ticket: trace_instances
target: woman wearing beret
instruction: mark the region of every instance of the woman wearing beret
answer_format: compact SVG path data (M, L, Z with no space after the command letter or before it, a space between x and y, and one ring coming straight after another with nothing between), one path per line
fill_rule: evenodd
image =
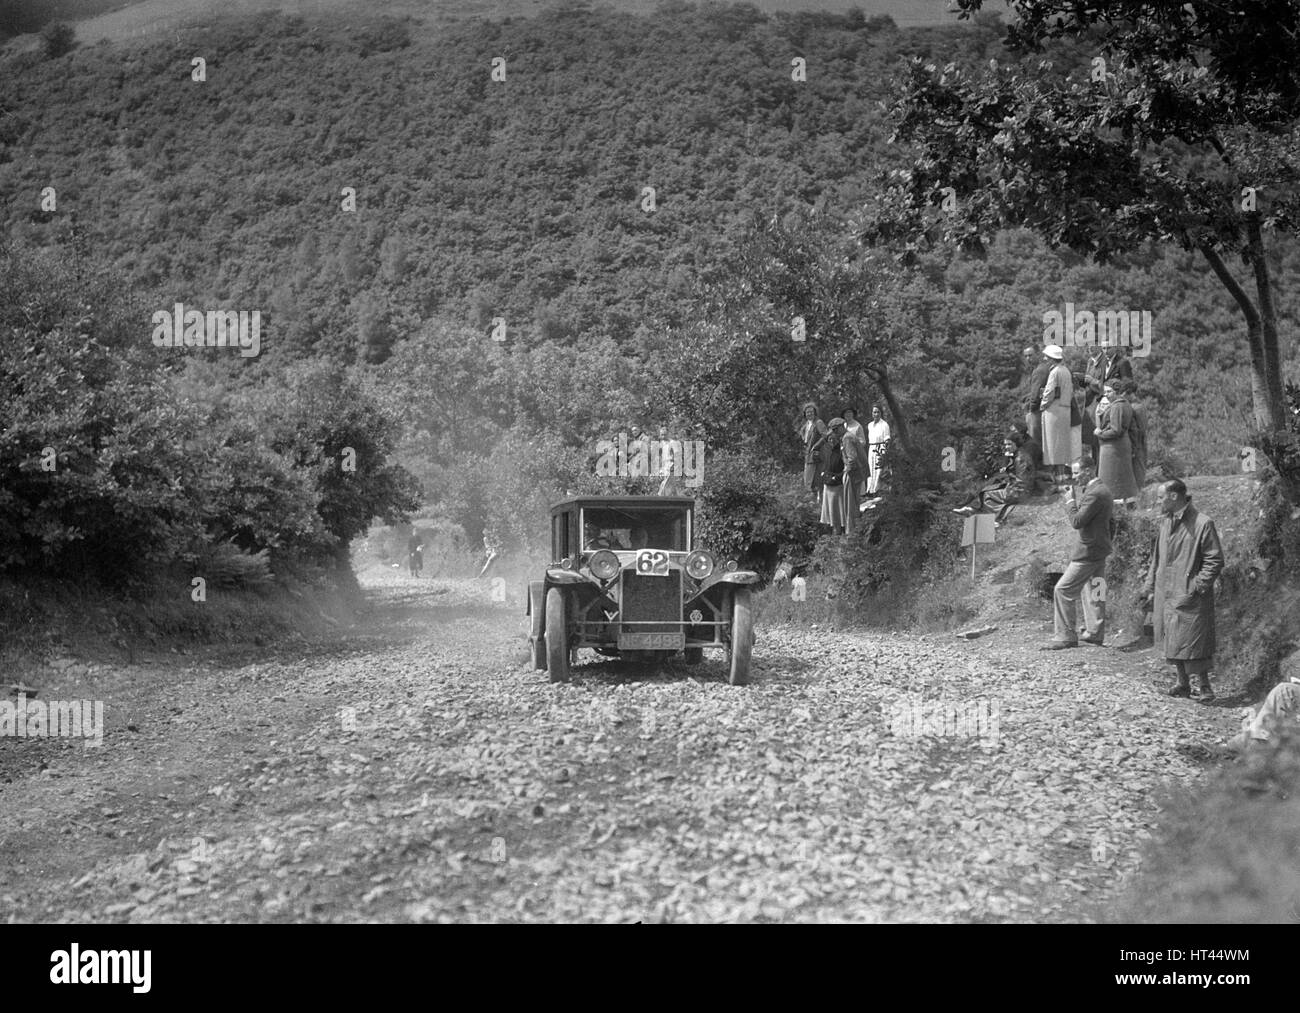
M1111 492L1116 503L1136 497L1139 491L1132 465L1133 452L1130 434L1133 416L1132 409L1118 385L1118 381L1107 381L1104 388L1106 406L1100 415L1097 436L1101 450L1098 472L1101 480Z

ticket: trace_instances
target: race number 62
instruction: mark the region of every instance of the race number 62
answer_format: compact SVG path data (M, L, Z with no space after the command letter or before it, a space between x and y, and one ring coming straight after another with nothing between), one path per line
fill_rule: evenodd
M648 575L658 575L667 576L669 572L667 553L661 550L647 550L639 550L636 558L635 567L637 574Z

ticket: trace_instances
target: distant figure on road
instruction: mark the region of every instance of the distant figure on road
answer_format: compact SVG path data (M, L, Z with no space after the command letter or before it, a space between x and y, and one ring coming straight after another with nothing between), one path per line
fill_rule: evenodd
M1112 547L1110 528L1113 499L1105 484L1096 476L1095 465L1090 457L1084 457L1080 462L1079 477L1084 486L1080 500L1076 504L1073 486L1065 502L1072 526L1078 533L1070 563L1054 588L1054 637L1042 650L1054 650L1079 647L1080 641L1103 647L1105 632L1105 608L1104 575L1105 563ZM1077 603L1082 599L1085 629L1082 637L1077 628ZM1092 582L1103 577L1099 593Z
M1152 604L1155 643L1175 669L1177 682L1168 692L1174 697L1191 697L1190 675L1197 674L1201 703L1216 699L1210 682L1215 646L1215 610L1214 583L1225 562L1214 521L1195 510L1183 481L1176 479L1162 484L1159 504L1163 515L1148 571L1141 602Z
M419 536L413 534L408 543L408 563L411 576L416 577L421 576L423 564L423 544Z

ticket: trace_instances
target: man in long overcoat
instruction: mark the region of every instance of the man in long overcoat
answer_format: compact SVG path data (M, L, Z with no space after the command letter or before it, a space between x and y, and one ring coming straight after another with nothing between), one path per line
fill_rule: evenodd
M1176 479L1162 484L1159 501L1163 517L1148 570L1142 601L1152 602L1155 643L1176 670L1177 683L1168 691L1171 696L1190 697L1190 675L1197 675L1200 702L1210 703L1215 697L1210 681L1215 647L1214 583L1225 562L1214 522L1194 508L1184 482Z

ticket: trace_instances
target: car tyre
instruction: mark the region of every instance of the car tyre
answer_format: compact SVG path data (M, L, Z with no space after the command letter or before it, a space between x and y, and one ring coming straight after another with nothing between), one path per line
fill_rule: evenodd
M545 670L547 666L546 647L544 640L545 585L540 581L529 583L530 641L533 669L538 670Z
M569 678L569 658L570 654L567 633L567 618L564 598L560 589L553 587L546 592L545 623L545 642L546 666L550 682L554 683L567 682Z
M736 588L732 595L730 644L728 650L729 674L728 680L731 685L747 685L750 678L750 667L752 648L754 639L750 588L741 586Z

